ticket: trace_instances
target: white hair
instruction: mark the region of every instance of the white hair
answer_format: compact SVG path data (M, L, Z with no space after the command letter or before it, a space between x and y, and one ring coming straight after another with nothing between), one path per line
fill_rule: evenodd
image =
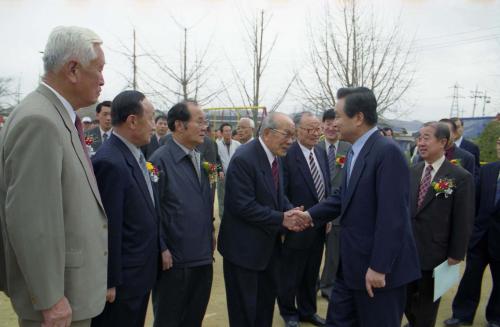
M250 118L246 117L244 117L239 120L239 123L244 122L248 122L250 127L253 129L255 129L255 125L254 121Z
M102 40L96 33L89 29L75 26L58 26L52 30L46 45L43 57L43 60L45 73L52 72L56 72L66 63L70 60L75 60L85 66L97 57L94 46L102 44Z

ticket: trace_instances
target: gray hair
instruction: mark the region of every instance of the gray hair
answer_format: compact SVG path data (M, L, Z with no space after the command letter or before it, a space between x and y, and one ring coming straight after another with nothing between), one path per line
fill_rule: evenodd
M45 73L52 72L56 72L66 63L70 60L76 60L85 66L97 57L94 46L102 44L102 41L98 35L90 29L74 26L58 26L51 32L44 51L43 60Z
M251 118L247 117L244 117L239 120L239 123L244 122L248 122L251 128L254 129L255 129L255 124L253 120Z
M305 111L301 112L294 114L293 119L293 121L296 127L300 126L301 125L301 121L303 117L308 117L312 116L314 117L316 116L312 113L308 111Z
M449 126L445 123L441 122L431 121L432 122L428 122L424 123L422 127L431 127L435 129L434 135L438 140L445 139L448 143L450 139L450 130Z
M285 116L288 117L286 114L278 112L272 112L267 115L267 116L263 118L260 129L259 134L260 135L262 136L265 130L268 129L278 129L278 124L276 120L277 117L281 116L281 117Z

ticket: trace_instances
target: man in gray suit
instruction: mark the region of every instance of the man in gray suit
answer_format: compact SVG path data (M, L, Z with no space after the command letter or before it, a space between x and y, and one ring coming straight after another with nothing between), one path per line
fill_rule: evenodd
M325 150L327 155L330 175L330 185L332 193L340 186L342 180L344 163L345 158L351 147L349 143L344 141L340 141L340 135L335 120L336 117L334 109L329 109L324 112L322 120L325 140L318 143L318 147ZM324 267L321 275L319 288L323 297L329 299L338 267L339 257L339 246L340 216L338 218L329 223L326 230L327 234L325 248L326 250Z
M51 32L43 57L45 73L40 86L30 94L15 108L0 135L0 227L3 250L0 254L0 266L5 268L4 280L0 284L4 286L3 291L10 297L13 307L19 318L19 326L90 326L90 319L102 311L105 303L107 283L107 221L84 141L82 123L75 111L96 102L103 84L104 55L100 45L102 41L93 31L79 27L57 27Z

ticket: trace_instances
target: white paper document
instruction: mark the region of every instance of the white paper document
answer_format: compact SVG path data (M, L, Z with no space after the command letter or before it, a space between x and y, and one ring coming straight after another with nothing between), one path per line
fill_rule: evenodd
M438 299L444 294L453 286L459 282L460 274L460 264L450 266L446 260L442 264L433 269L434 283L434 302Z

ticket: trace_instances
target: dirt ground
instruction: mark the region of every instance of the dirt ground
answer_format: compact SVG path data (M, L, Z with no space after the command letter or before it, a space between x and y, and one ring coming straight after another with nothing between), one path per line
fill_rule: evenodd
M203 326L210 327L220 327L229 326L228 321L222 266L222 258L216 251L216 256L214 266L214 278L211 296ZM491 291L491 276L489 270L484 274L483 287L480 306L479 306L474 324L474 326L486 326L485 313L486 302ZM0 327L8 327L17 326L17 319L8 299L3 293L0 293ZM442 298L436 326L441 326L443 321L451 316L451 302L456 291L456 286ZM326 300L318 296L318 314L325 318L328 303ZM283 326L283 321L279 315L278 309L276 305L275 309L273 326ZM152 326L152 313L150 304L145 326ZM303 326L313 326L309 324L300 324ZM219 220L217 220L217 228Z

